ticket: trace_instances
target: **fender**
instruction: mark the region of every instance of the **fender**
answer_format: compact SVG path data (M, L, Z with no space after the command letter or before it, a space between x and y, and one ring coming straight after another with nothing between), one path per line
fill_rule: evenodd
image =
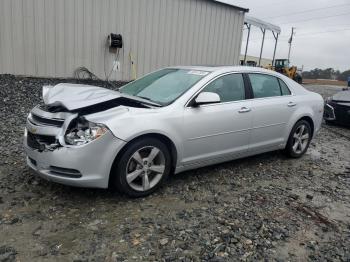
M154 108L156 109L146 108L118 107L109 110L90 115L86 115L85 118L90 121L103 124L107 126L110 129L114 136L126 142L126 143L138 137L149 134L158 134L166 137L174 143L177 153L177 161L181 160L183 155L183 148L182 144L183 142L180 136L182 131L177 129L183 125L183 114L180 112L167 109L166 114L162 113L162 108Z
M315 127L315 116L313 110L311 110L311 108L305 105L300 105L295 111L287 124L284 136L286 139L284 145L285 146L287 142L291 131L294 126L301 118L306 117L310 117L312 120Z

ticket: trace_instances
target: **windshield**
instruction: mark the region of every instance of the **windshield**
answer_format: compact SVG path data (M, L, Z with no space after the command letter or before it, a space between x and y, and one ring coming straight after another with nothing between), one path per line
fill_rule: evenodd
M188 90L201 79L210 73L206 71L189 70L181 69L162 69L164 70L157 71L137 80L130 83L121 88L119 91L126 94L146 99L164 106L170 104Z

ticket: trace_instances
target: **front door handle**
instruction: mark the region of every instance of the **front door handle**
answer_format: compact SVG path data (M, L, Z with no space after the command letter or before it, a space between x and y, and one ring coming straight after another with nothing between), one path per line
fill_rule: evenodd
M293 107L297 105L295 102L290 102L286 105L289 107Z
M246 113L251 111L251 109L247 107L243 107L237 112L242 113Z

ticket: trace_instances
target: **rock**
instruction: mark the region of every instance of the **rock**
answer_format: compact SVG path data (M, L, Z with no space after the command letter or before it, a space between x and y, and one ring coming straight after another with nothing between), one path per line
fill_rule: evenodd
M313 198L313 196L309 194L307 194L306 197L307 199L312 200Z
M253 243L253 241L249 239L247 239L243 242L247 245L252 245Z
M160 240L159 239L159 243L163 246L167 244L168 243L168 239L166 238L164 238Z
M42 229L41 225L39 226L33 230L32 235L35 236L40 236L41 234L41 227Z
M17 252L13 247L7 246L0 246L0 261L3 262L11 262L16 260L16 256Z
M97 219L98 220L95 220L87 225L87 227L89 230L96 231L99 229L98 226L99 225L103 222L102 221Z

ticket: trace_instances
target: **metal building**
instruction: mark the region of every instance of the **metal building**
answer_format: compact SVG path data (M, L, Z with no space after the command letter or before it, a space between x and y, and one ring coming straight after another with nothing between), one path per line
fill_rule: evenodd
M120 62L120 69L113 72L110 79L129 80L136 74L140 76L153 70L166 66L174 65L205 64L218 64L227 65L238 64L242 38L242 31L244 23L244 16L247 9L225 4L215 0L31 0L0 0L0 73L7 73L19 75L47 77L72 77L75 69L84 66L103 79L112 70L115 59ZM120 51L118 58L106 48L106 38L111 33L117 33L123 36L123 47Z

